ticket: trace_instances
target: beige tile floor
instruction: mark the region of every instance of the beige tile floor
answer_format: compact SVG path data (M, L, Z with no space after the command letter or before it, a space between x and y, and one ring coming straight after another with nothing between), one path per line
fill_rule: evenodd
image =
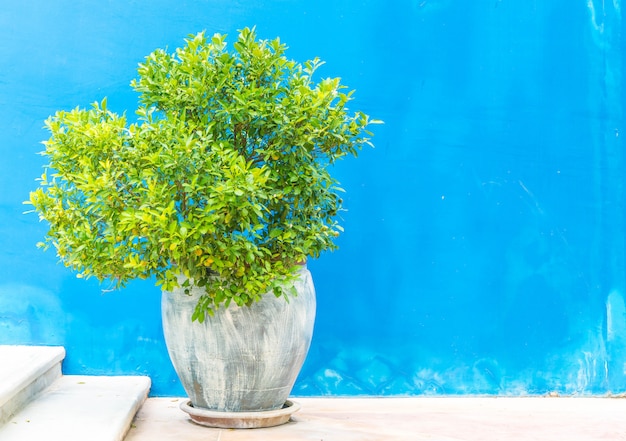
M302 407L287 424L273 428L232 430L206 428L192 423L178 407L180 399L166 398L149 398L137 415L125 441L244 441L270 440L275 441L346 441L431 440L446 441L557 440L561 441L626 440L626 398L506 398L440 397L434 398L294 398Z

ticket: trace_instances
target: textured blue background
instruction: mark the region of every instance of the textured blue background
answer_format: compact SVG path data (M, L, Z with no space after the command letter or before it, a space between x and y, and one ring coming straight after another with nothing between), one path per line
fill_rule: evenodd
M46 230L34 215L23 215L23 204L41 171L40 141L46 138L42 120L59 109L68 109L108 97L109 108L119 112L135 108L136 96L129 86L139 62L156 47L179 47L187 35L204 29L233 35L242 27L256 25L261 38L279 37L291 47L287 55L301 61L318 56L327 62L320 75L342 77L344 83L357 90L354 106L387 123L376 128L375 148L337 166L336 173L347 191L340 250L310 263L318 291L318 318L311 352L293 393L299 395L346 394L541 394L553 391L570 394L626 392L625 180L624 127L626 36L620 1L578 0L517 1L387 0L342 1L234 0L108 0L104 1L28 0L4 3L0 15L0 343L63 344L69 352L64 367L66 373L147 374L153 378L153 395L179 395L183 393L168 359L161 332L158 290L149 282L135 283L123 291L104 293L95 282L78 280L49 253L34 248Z

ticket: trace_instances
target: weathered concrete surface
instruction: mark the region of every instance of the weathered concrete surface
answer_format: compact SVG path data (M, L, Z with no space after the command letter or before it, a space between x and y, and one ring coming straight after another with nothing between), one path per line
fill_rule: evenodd
M195 425L179 408L180 399L168 398L149 398L138 413L125 441L179 440L192 441L281 441L344 441L435 440L439 441L566 440L571 441L626 440L626 399L620 398L457 398L295 398L303 407L286 425L262 429L213 429Z
M65 356L65 349L61 347L12 346L2 345L0 349L0 426L7 422L11 417L32 400L44 389L62 376L61 363Z
M123 377L76 376L62 376L0 428L0 441L35 441L39 440L58 441L122 441L128 430L134 415L146 398L150 387L150 378L137 376Z

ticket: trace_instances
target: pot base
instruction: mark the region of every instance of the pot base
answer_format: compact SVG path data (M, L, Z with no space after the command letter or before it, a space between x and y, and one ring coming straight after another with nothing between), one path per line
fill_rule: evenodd
M209 427L231 429L246 429L270 427L277 426L288 422L291 415L299 410L301 406L295 402L287 400L281 409L267 411L249 412L222 412L193 407L189 399L180 403L180 409L190 415L192 421L197 424Z

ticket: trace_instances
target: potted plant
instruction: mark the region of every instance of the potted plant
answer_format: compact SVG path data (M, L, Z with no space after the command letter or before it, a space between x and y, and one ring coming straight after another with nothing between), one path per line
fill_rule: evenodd
M106 98L88 109L61 110L45 122L51 138L44 142L48 165L29 201L50 227L42 247L54 246L61 261L82 277L92 277L121 288L132 279L153 277L161 288L165 337L172 361L191 400L186 409L197 422L217 426L253 427L283 423L295 407L287 398L306 355L311 339L315 309L314 289L305 262L337 247L333 242L342 230L334 218L341 208L340 188L329 172L329 165L369 143L368 125L375 122L362 112L350 113L346 106L351 97L336 77L314 82L313 75L322 63L318 58L301 64L285 57L286 46L278 40L257 40L254 28L241 30L231 52L227 48L225 36L218 34L208 39L203 32L186 39L186 45L172 53L159 49L147 56L131 85L140 95L135 123L107 109Z

